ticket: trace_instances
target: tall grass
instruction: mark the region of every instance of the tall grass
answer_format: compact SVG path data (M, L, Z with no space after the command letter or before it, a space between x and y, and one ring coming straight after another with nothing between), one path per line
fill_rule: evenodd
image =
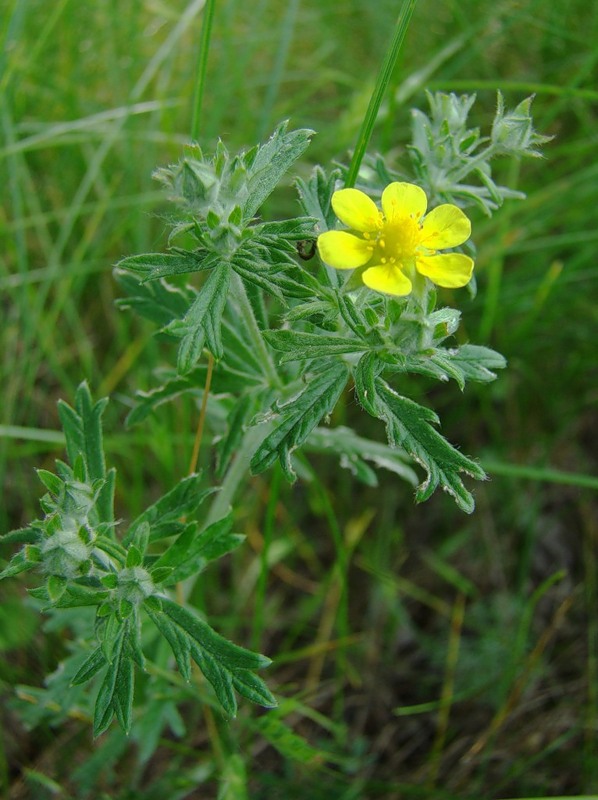
M596 160L598 7L587 3L501 0L419 1L369 146L403 159L411 105L425 106L424 88L478 93L477 122L487 128L499 88L513 103L533 91L536 128L555 137L542 160L503 167L529 199L505 205L492 219L474 219L479 286L476 301L462 300L466 334L505 353L511 366L491 388L434 391L445 434L469 452L482 452L493 480L477 489L478 512L464 520L442 495L414 508L410 491L383 477L378 489L357 486L351 474L322 459L311 482L290 489L276 473L249 486L237 524L252 546L205 579L194 598L233 638L244 631L248 644L280 654L274 673L286 723L320 753L314 760L291 739L286 758L270 747L265 725L218 731L229 753L242 753L245 761L230 760L231 780L242 777L251 798L533 797L598 793L596 574L596 323L598 167ZM252 144L283 117L319 132L307 158L315 163L343 156L354 147L397 12L397 2L225 0L215 4L200 123L193 124L193 98L204 0L75 3L12 0L2 12L0 79L1 289L0 531L18 526L37 514L38 484L33 470L61 455L55 400L71 400L80 379L110 394L107 447L128 494L118 499L122 515L131 518L189 464L198 410L190 403L169 407L127 436L118 433L133 388L151 386L150 368L167 356L144 324L115 311L111 265L123 255L166 247L163 196L150 180L154 166L174 160L192 130L208 149L220 136L233 148ZM35 685L65 649L63 642L41 634L22 606L21 587L1 585L0 640L2 686ZM69 784L69 768L43 724L29 732L4 724L0 785L10 798L52 795L42 777ZM139 772L125 758L121 796L147 797L153 771L205 769L194 797L213 797L202 717L191 711L189 737L164 741L152 766ZM83 765L91 749L87 724L71 719L58 740ZM290 187L269 201L278 216L296 206ZM352 419L349 397L335 422ZM412 391L429 391L421 380Z

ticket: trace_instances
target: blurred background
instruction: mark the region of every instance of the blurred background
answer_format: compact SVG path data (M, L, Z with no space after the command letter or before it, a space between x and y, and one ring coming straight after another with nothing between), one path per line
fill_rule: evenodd
M261 651L282 657L271 678L290 695L316 674L303 701L335 722L329 730L300 713L291 726L313 743L328 737L353 765L313 771L262 747L251 761L253 797L283 797L291 773L296 797L500 797L598 793L598 648L596 560L597 512L597 369L598 5L569 0L551 4L538 0L419 0L371 145L395 167L408 169L411 107L428 110L424 89L477 94L471 122L488 133L500 89L509 107L535 92L532 110L538 132L554 136L542 159L495 164L501 182L527 193L527 200L507 202L491 219L473 216L479 294L443 297L463 310L462 339L498 349L510 364L493 385L436 387L422 379L407 380L403 392L438 411L447 438L481 460L492 479L475 487L477 510L467 518L443 494L416 508L410 487L382 473L377 489L356 484L353 476L328 459L312 460L318 479L291 488L268 473L248 485L237 523L253 545L233 558L225 575L210 575L201 601L232 639L251 626L252 577L267 508L274 495L279 568L270 581ZM163 408L150 421L126 434L121 426L135 390L153 387L152 369L175 355L152 337L153 326L116 309L112 265L125 255L167 248L167 203L151 172L177 159L188 137L203 1L11 0L0 13L2 52L0 56L0 321L0 533L37 517L41 487L33 470L62 457L56 400L72 401L78 382L87 379L95 396L112 395L106 418L108 459L119 469L119 514L129 520L184 473L191 451L197 410L190 401ZM217 1L199 141L209 152L220 136L232 151L266 138L281 118L318 132L298 170L305 177L314 164L345 160L353 145L398 13L397 1L330 0ZM37 615L23 604L25 580L0 585L0 678L9 698L14 684L39 685L60 659L61 643L42 633ZM330 633L330 655L317 664L297 653L319 637L335 562L334 532L351 542L348 599L352 644L337 647ZM42 723L29 732L20 722L3 734L2 784L8 793L15 770L52 753L54 776L59 779L54 740ZM346 396L332 423L355 425L362 434L382 440L385 432ZM297 201L289 178L264 209L273 219L296 213ZM72 723L59 736L85 732L83 749L91 747L88 726Z

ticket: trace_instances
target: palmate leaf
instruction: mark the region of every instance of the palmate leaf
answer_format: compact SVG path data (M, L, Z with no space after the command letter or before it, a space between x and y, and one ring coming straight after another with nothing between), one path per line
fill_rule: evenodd
M464 472L479 480L485 479L486 475L480 466L454 448L433 426L439 423L437 415L432 411L398 394L382 379L378 378L375 381L375 394L374 406L377 416L385 422L390 443L405 449L413 459L427 471L427 479L417 488L416 497L419 502L427 500L439 485L453 496L458 506L469 514L475 509L472 495L464 486L459 473Z
M234 644L218 634L205 622L189 610L164 597L152 597L145 602L146 611L160 632L168 642L173 652L182 676L189 681L191 677L191 659L196 663L214 689L217 698L227 715L235 717L237 709L235 690L251 701L267 707L275 707L277 703L265 684L253 671L270 665L270 659Z
M279 458L288 480L294 480L295 476L290 459L291 452L303 443L313 429L327 414L331 413L347 382L349 374L347 366L343 362L333 361L322 365L317 375L309 377L306 387L297 395L276 409L280 415L275 430L266 437L256 452L251 463L252 472L256 474L265 470Z

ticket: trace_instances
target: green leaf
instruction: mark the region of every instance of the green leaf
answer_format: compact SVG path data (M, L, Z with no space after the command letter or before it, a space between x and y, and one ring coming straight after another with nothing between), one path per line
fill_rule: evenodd
M34 568L38 564L27 559L24 548L15 554L14 554L7 566L0 573L0 580L10 577L12 577L20 573Z
M401 448L391 447L385 443L372 441L359 436L350 428L340 426L336 428L315 428L305 443L304 448L309 451L314 451L322 453L333 453L339 457L341 467L349 469L357 479L370 486L377 486L378 482L375 472L364 462L368 461L378 468L383 468L394 473L415 487L418 482L417 475L406 461L410 461L409 456Z
M268 141L259 147L249 166L247 183L248 195L243 208L245 220L252 218L280 181L283 176L297 159L303 154L309 145L313 131L303 129L287 132L288 121L278 126Z
M314 238L314 225L317 221L315 217L296 217L291 219L266 222L251 228L251 230L260 240L265 236L274 243L282 244L288 242L292 243L289 247L289 252L296 253L296 242L309 238Z
M139 566L143 563L143 555L141 551L135 544L131 544L128 549L127 554L125 566L128 568ZM149 526L145 526L145 530L149 533Z
M49 492L55 496L59 496L64 488L64 481L56 475L44 469L37 469L36 472L39 478Z
M98 647L91 653L77 672L71 681L71 685L79 685L88 681L96 675L107 663L106 659L101 647Z
M374 352L368 352L362 356L358 363L353 375L355 384L355 389L360 403L365 410L374 417L378 416L376 406L376 386L375 381L385 365L380 360Z
M164 328L175 319L179 319L184 315L193 299L194 294L192 289L176 287L162 279L149 283L142 283L138 277L130 274L126 271L114 269L114 277L129 297L117 299L116 304L121 309L133 310L141 316L148 319Z
M326 761L328 754L313 747L301 736L292 731L279 716L277 712L264 715L257 719L252 721L252 726L256 728L265 739L283 756L289 760L303 764L311 764Z
M124 731L128 733L131 727L134 686L134 667L128 643L129 629L129 623L125 622L121 627L115 641L112 659L98 693L95 704L93 729L95 738L107 729L115 715Z
M456 349L434 348L415 355L402 356L393 364L386 367L392 371L417 373L443 381L453 378L463 391L466 380L481 382L490 382L496 379L496 374L492 370L506 367L506 361L502 355L488 348L471 345L465 345Z
M192 516L204 499L214 492L216 488L201 489L202 477L201 473L195 473L184 478L169 491L147 509L132 522L126 535L123 540L123 544L126 548L135 540L143 526L149 526L149 539L153 541L175 535L185 528L184 524L180 522L180 518Z
M54 604L56 608L70 608L99 605L109 596L109 592L74 583L69 583L60 597Z
M315 334L298 332L291 330L284 330L280 331L264 331L264 338L274 349L284 353L278 363L284 363L296 360L302 360L346 353L360 352L367 349L367 345L354 339L345 338L338 336L333 336L324 332Z
M333 170L328 177L320 166L316 166L308 180L297 179L296 183L302 207L306 214L317 219L319 232L324 232L335 227L336 223L336 216L331 205L331 198L336 188L336 183L340 176L339 170Z
M477 479L485 479L486 475L480 466L454 448L433 426L440 421L434 412L396 393L382 379L376 379L376 415L385 421L390 443L404 448L427 472L427 479L417 488L416 497L419 502L428 499L439 485L453 496L458 506L469 514L475 509L472 495L463 485L459 473L464 472Z
M218 634L206 623L189 610L166 598L160 597L162 610L156 609L152 603L145 603L146 611L170 645L182 675L190 680L190 657L194 660L212 686L220 703L227 714L234 717L237 708L234 689L251 700L267 706L275 704L275 700L257 676L249 677L252 671L267 666L271 661L265 657L235 645Z
M323 364L317 376L309 378L306 387L297 395L275 410L281 415L274 431L266 437L256 452L251 463L252 472L256 474L265 470L279 458L286 475L291 481L295 477L290 461L290 455L293 450L302 444L313 429L327 414L331 413L347 382L349 371L343 363L334 361L329 364Z
M91 484L97 481L102 481L102 487L97 494L95 506L101 522L113 522L114 518L113 508L114 498L115 470L106 471L102 434L101 418L108 401L107 397L93 403L87 382L81 382L75 396L75 407L73 408L60 399L58 403L58 410L65 434L67 451L70 463L75 465L79 456L83 461L87 483Z
M239 397L229 413L226 420L227 429L225 435L217 442L216 449L217 460L216 479L222 480L230 464L232 458L242 441L246 426L255 414L256 410L256 396L245 393Z
M496 379L496 374L493 370L502 369L507 366L507 361L501 354L489 348L468 344L459 347L456 351L450 351L451 362L461 370L466 379L478 382L490 382Z
M140 254L122 259L116 266L120 269L124 269L139 274L143 283L156 280L160 278L203 271L214 268L217 264L218 260L215 254L189 252L182 250L177 250L176 252L163 254L155 253Z
M233 522L232 513L214 523L198 534L195 526L189 526L155 563L154 568L171 567L173 571L166 583L171 585L203 570L209 562L215 560L237 548L245 539L244 535L231 533Z
M211 273L194 301L182 319L170 323L166 330L182 337L178 355L178 370L183 374L187 373L194 367L201 356L204 344L217 361L224 355L221 336L221 321L228 295L231 270L230 264L222 261Z
M2 545L11 543L24 543L31 544L39 540L40 530L37 526L40 524L37 520L29 526L17 529L0 535L0 542Z
M188 393L200 395L198 387L205 386L207 371L206 365L199 365L185 376L173 374L160 386L148 392L138 391L135 398L137 404L128 415L126 421L127 426L132 426L140 423L162 405ZM264 381L261 371L252 373L253 354L249 353L250 358L243 361L240 357L237 368L236 354L232 340L223 327L225 356L223 360L214 365L212 381L212 390L214 394L231 394L238 395L249 387L259 385Z

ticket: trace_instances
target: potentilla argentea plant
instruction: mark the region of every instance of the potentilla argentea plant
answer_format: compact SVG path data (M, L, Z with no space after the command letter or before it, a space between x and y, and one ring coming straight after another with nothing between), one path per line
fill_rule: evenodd
M309 146L312 132L279 126L266 143L232 156L221 142L209 157L196 144L189 147L179 162L156 172L176 207L168 252L128 256L117 265L116 276L126 295L118 304L151 320L174 344L172 365L152 392L139 393L127 423L137 424L163 404L185 393L216 401L218 413L208 418L218 447L214 475L192 471L127 526L114 520L115 473L104 464L101 419L106 400L93 401L86 383L80 386L73 405L59 404L69 463L57 461L56 472L38 471L47 492L41 502L44 517L4 538L23 545L0 575L3 579L33 568L44 580L29 592L54 616L75 608L92 609L93 623L74 641L64 669L72 686L92 685L94 734L105 731L115 717L126 732L153 699L142 693L134 710L135 675L149 668L156 636L165 642L184 681L191 680L193 663L201 670L226 716L236 714L237 694L268 708L277 702L258 673L270 659L229 642L185 602L199 573L243 543L244 535L233 532L235 489L250 474L264 473L278 461L289 481L295 480L298 452L331 452L360 479L375 485L375 464L416 486L416 499L423 502L440 486L465 513L474 511L474 498L462 478L484 479L482 467L442 437L435 412L401 393L401 375L412 373L443 381L454 380L462 390L467 381L491 382L506 364L501 355L481 345L455 343L460 311L438 303L437 288L459 289L468 285L474 272L474 237L466 209L474 205L490 215L507 198L521 195L494 183L490 161L495 155L536 156L544 138L534 132L529 99L507 112L501 97L489 137L466 127L474 97L430 94L430 115L413 111L413 139L404 173L395 172L381 157L366 157L356 186L345 187L347 168L315 168L309 180L296 180L302 216L265 222L258 215L264 202ZM345 392L353 392L362 410L384 424L388 443L369 440L353 429L329 427L330 415Z

